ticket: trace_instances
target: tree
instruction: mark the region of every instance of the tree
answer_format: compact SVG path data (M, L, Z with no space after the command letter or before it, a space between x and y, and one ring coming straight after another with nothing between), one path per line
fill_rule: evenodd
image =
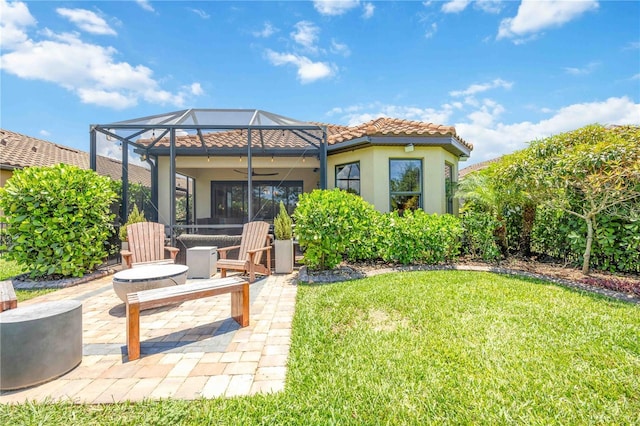
M587 230L582 270L584 274L589 274L591 251L598 214L620 214L621 210L639 204L632 201L640 199L640 126L618 126L607 128L600 125L590 125L577 130L549 137L531 144L522 160L527 162L528 175L527 180L532 198L537 203L561 210L585 221Z
M456 195L456 197L464 199L464 210L472 209L484 211L496 220L498 224L493 232L495 236L503 256L507 256L508 246L507 241L506 226L503 214L504 208L507 202L506 192L500 191L495 182L489 169L485 169L470 174L460 181Z

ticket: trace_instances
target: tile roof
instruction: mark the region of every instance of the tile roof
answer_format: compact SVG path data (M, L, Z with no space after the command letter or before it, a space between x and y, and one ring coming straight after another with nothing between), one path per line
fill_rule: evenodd
M62 163L73 165L83 169L89 169L89 154L83 151L50 142L4 129L0 129L0 165L4 168L21 168L33 166L50 166ZM121 162L104 156L97 156L97 163L100 173L108 176L118 181L121 177ZM136 165L129 164L129 180L150 187L151 179L149 170Z
M460 179L473 172L485 169L494 163L498 162L503 156L499 157L488 160L471 165L459 170L458 174L458 178Z
M387 136L428 137L449 136L455 138L467 148L472 151L473 145L465 141L457 135L454 127L414 121L390 118L379 118L357 126L347 126L315 122L309 123L326 127L328 144L336 146L354 139L370 136ZM301 136L303 132L299 131L269 130L251 130L252 147L279 148L305 148L309 146ZM235 130L204 133L202 138L207 148L236 148L245 146L247 136L246 131ZM196 148L202 146L200 139L196 134L176 137L177 147L185 148L192 147ZM168 147L170 138L166 137L157 142L156 147ZM142 140L138 143L149 144L151 140ZM319 131L305 131L309 134L314 133L319 136Z
M473 145L465 141L457 135L454 127L422 122L391 118L381 117L360 125L351 127L344 127L329 136L329 144L336 144L358 138L369 136L449 136L454 137L470 150L473 150Z

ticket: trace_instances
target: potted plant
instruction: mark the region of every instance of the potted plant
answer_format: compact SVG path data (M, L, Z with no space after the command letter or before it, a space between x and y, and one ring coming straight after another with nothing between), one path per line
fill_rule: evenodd
M120 228L119 233L119 237L121 241L122 245L122 250L128 250L127 233L127 226L131 224L141 222L145 222L146 220L143 210L142 212L138 210L137 205L134 204L133 208L131 212L128 217L127 221Z
M275 273L291 273L293 270L294 261L292 231L292 221L286 210L283 202L281 200L278 215L274 218L275 250Z

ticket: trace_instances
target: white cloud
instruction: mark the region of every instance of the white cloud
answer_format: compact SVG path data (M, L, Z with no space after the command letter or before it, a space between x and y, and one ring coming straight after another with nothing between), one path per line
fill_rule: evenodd
M209 19L210 17L210 15L206 12L205 11L200 9L190 8L189 10L194 13L197 14L200 18L205 19Z
M565 67L564 69L566 73L573 75L586 75L591 73L601 64L597 62L592 62L581 68L575 67Z
M39 134L44 137L48 137L52 134L50 132L44 129L43 129L39 131Z
M0 16L2 16L0 23L0 44L4 50L13 48L28 40L28 36L26 32L28 28L37 24L36 20L30 13L25 3L19 2L15 2L9 3L4 0L0 0Z
M432 23L430 27L430 28L425 31L425 38L429 39L433 37L436 34L438 27L437 28L437 23Z
M500 0L476 0L474 3L474 7L483 11L487 13L491 13L496 14L502 11L503 2Z
M333 39L331 41L331 52L335 54L339 54L345 57L346 57L350 56L351 52L349 48L346 44L340 43Z
M150 12L154 12L155 11L153 7L150 3L149 0L136 0L136 3L143 9Z
M274 27L269 21L265 22L263 27L262 30L253 32L252 34L256 37L265 38L267 38L274 34L274 33L278 31L278 29Z
M443 105L440 109L393 105L384 104L379 102L374 103L353 105L342 108L334 108L326 114L331 115L340 115L343 122L350 126L355 126L380 117L389 117L442 124L448 122L453 111L453 106L448 104Z
M560 109L551 117L538 122L496 123L486 125L480 122L464 122L456 123L455 127L458 134L475 146L470 163L475 163L498 157L526 147L528 142L560 133L576 129L592 123L609 124L640 124L640 105L627 97L612 97L604 101L597 101L570 105Z
M634 41L636 42L630 42L626 44L623 48L623 50L633 50L640 49L640 42L638 41Z
M290 34L293 40L304 47L308 50L313 52L317 52L317 46L315 45L318 40L318 35L320 30L319 27L308 21L300 21L294 25L295 31Z
M470 0L451 0L443 4L441 8L442 12L447 13L460 13L470 4Z
M68 19L82 30L93 34L104 35L117 35L116 31L112 29L102 17L98 16L95 12L84 9L75 9L59 8L55 10L59 15Z
M469 120L470 119L472 124L485 127L491 126L495 121L505 110L503 106L490 99L484 99L480 108L480 109L473 112L468 115Z
M576 18L588 11L597 9L599 6L596 0L569 1L563 0L549 0L545 1L533 0L523 0L520 5L516 16L512 18L506 18L501 21L497 37L497 39L508 38L512 38L522 41L523 37L535 35L547 28L554 27L559 27Z
M40 32L41 40L31 40L26 34L23 41L5 48L0 58L0 66L2 70L23 79L46 81L60 86L74 93L84 103L98 105L118 109L134 106L141 100L152 103L167 104L180 106L184 104L187 95L194 95L199 88L192 86L186 91L171 92L161 89L158 82L153 77L153 71L144 65L132 65L126 62L118 62L115 58L118 54L116 48L87 43L81 40L79 34L57 33L45 29ZM24 19L20 22L30 22Z
M320 14L325 15L334 16L341 15L359 6L360 2L359 0L313 0L314 7Z
M363 15L362 15L364 19L368 19L372 17L374 15L375 7L372 3L364 3L363 6L364 12L363 10Z
M552 115L548 118L535 122L526 121L511 123L501 122L500 118L505 111L504 106L490 99L484 99L472 110L465 114L464 119L452 123L452 115L463 112L464 105L458 102L446 103L437 108L425 108L385 104L380 102L352 105L344 107L335 107L326 114L330 116L339 116L339 121L347 125L358 125L379 117L392 117L455 126L457 134L475 147L468 164L472 164L501 156L526 147L528 142L563 132L576 129L592 123L609 124L640 124L640 103L636 103L628 97L612 97L605 100L568 105L555 111L548 109L543 110Z
M636 74L629 79L633 80L640 80L640 73Z
M204 92L202 88L200 83L194 83L189 86L189 90L191 94L198 96L203 94Z
M499 88L510 89L514 83L499 79L495 79L489 83L479 84L474 84L463 90L449 92L449 95L454 97L463 96L468 96L487 91L492 89ZM473 102L471 99L469 102Z
M335 66L322 62L314 62L306 57L293 54L281 53L275 52L271 50L266 51L267 58L273 65L280 66L290 64L296 66L298 78L302 84L310 83L321 79L330 77L335 74Z

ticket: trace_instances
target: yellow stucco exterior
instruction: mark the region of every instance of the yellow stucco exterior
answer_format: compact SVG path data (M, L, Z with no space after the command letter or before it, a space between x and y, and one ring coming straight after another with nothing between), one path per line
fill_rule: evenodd
M229 157L176 157L176 168L177 172L195 179L196 208L196 219L211 218L211 181L244 181L248 178L246 174L236 172L235 170L247 171L247 161L246 157ZM298 157L285 158L281 157L275 158L253 157L252 162L252 168L262 173L278 172L280 174L273 176L253 176L253 182L266 181L303 181L303 192L309 192L319 187L319 162L317 158L313 157L302 158ZM159 222L169 223L170 199L172 192L163 189L169 187L170 177L169 157L160 157L159 162L158 182L159 186L158 196Z
M335 167L343 164L360 161L361 196L367 201L372 204L381 212L388 212L390 208L389 187L389 159L419 159L422 163L422 180L423 210L428 213L446 214L445 176L445 163L449 163L453 169L453 175L455 181L458 173L458 158L441 147L427 147L415 146L413 151L407 153L403 144L398 146L371 146L364 148L330 155L328 159L328 188L336 188ZM454 214L458 209L457 203L454 199Z

